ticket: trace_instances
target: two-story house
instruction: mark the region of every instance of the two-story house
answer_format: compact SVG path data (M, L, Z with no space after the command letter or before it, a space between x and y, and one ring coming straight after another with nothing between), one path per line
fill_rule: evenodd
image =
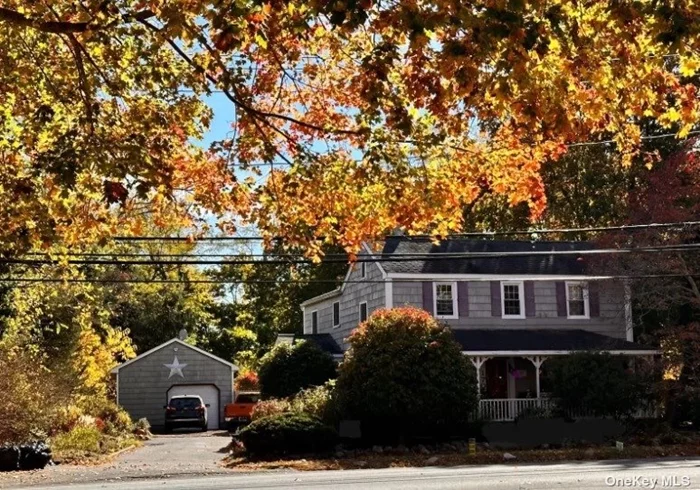
M381 250L375 251L366 245L339 288L302 303L305 336L324 338L344 351L348 347L345 338L376 309L407 305L422 308L450 326L456 339L477 370L482 414L496 420L509 420L526 408L542 406L546 393L546 376L542 376L546 359L582 350L604 351L629 356L654 356L656 350L634 343L629 289L623 281L604 275L592 275L587 265L591 256L579 253L593 248L591 244L580 242L548 242L473 240L449 238L436 245L430 239L398 236L387 238Z

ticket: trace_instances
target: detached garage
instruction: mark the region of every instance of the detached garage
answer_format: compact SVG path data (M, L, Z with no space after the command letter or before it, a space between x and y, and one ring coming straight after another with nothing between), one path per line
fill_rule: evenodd
M115 368L112 373L116 375L117 402L136 420L146 417L153 427L163 427L165 415L163 408L174 395L199 395L209 407L208 429L218 429L224 416L225 405L233 401L233 380L236 367L232 364L209 353L175 338Z

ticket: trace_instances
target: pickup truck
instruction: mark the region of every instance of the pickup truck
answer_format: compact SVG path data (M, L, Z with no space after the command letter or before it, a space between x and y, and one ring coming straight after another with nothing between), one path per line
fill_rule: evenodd
M260 396L260 392L240 392L236 394L234 402L225 406L225 418L226 428L231 432L235 432L236 429L251 422L251 415L254 408L258 403Z

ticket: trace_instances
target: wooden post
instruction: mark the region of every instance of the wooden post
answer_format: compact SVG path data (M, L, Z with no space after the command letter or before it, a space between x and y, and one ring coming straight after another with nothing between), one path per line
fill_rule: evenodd
M476 357L470 357L470 360L474 366L476 370L477 386L477 395L479 399L481 395L481 386L480 373L482 365L490 358L477 355Z
M542 356L530 356L525 358L532 362L535 367L536 381L536 397L539 401L540 397L540 376L541 366L548 357Z

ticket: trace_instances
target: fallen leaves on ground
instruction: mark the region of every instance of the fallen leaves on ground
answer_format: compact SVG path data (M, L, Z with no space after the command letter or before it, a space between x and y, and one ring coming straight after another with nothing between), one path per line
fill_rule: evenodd
M291 457L269 460L249 459L245 456L233 455L225 460L225 465L231 469L245 471L280 469L292 469L302 471L327 470L344 470L368 468L409 467L440 466L445 467L478 464L504 464L504 451L490 450L483 450L474 455L461 453L407 454L377 454L370 451L351 458L342 458L311 456L303 457ZM629 446L620 451L613 447L600 447L561 449L519 450L506 451L517 457L510 463L537 462L553 462L642 458L700 456L700 446L693 444L665 446Z

